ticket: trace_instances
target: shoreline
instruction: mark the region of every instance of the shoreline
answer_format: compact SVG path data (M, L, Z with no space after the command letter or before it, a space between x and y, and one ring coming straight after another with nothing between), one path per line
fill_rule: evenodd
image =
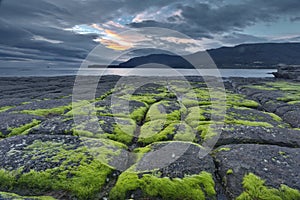
M211 99L222 102L222 93L218 93L211 97L203 78L198 76L186 76L191 88L186 87L185 83L177 77L142 77L109 75L101 77L95 91L95 78L82 77L83 87L78 90L79 100L73 103L73 87L76 76L44 77L9 77L0 79L0 153L0 191L29 196L49 195L53 198L64 199L71 199L75 197L83 199L96 199L103 198L118 199L152 197L148 190L129 184L137 182L142 184L150 183L155 186L160 185L163 191L171 192L164 182L178 189L184 185L188 191L196 190L196 194L204 194L212 198L229 200L244 194L247 190L242 182L246 180L255 180L249 182L250 186L281 191L281 184L300 193L300 168L298 160L300 159L300 83L289 80L272 78L228 78L224 82L226 95L224 123L220 124L223 114L221 107L214 108ZM190 181L200 180L197 184L207 184L208 191L193 187ZM214 142L211 150L202 157L198 156L203 152L203 146ZM172 192L174 199L182 199L180 194ZM94 92L93 99L85 99L89 92ZM120 78L124 78L119 87L115 88ZM0 198L8 194L0 192ZM149 84L143 84L145 80L150 80ZM135 84L142 85L135 90ZM66 172L74 176L65 176ZM181 181L179 187L176 180Z

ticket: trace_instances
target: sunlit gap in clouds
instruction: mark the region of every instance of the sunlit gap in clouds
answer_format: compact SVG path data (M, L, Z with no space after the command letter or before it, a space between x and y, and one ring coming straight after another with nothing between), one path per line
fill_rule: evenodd
M125 22L120 19L116 21L109 21L103 24L87 24L77 25L71 28L66 29L64 30L72 31L78 34L94 34L98 37L92 40L101 44L107 48L118 51L122 51L136 48L140 49L145 48L150 48L161 45L163 47L167 45L172 48L180 49L182 55L194 53L198 51L205 50L205 45L203 44L203 40L198 40L190 38L183 36L179 33L174 35L164 35L163 33L152 31L148 32L142 31L138 29L131 28L118 22ZM138 30L135 32L129 31L131 30Z

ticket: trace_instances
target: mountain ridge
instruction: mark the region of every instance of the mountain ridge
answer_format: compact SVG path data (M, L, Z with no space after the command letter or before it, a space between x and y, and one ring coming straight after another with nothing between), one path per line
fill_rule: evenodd
M273 68L280 64L293 65L300 65L300 43L253 43L251 44L241 44L231 47L223 47L201 51L189 55L181 56L162 54L153 54L132 58L125 62L119 64L118 67L124 68L128 68L140 66L151 67L147 64L154 63L174 68L194 68L192 63L198 67L205 68L210 68L206 64L210 63L209 61L210 57L219 68ZM187 60L192 61L191 63L187 62Z

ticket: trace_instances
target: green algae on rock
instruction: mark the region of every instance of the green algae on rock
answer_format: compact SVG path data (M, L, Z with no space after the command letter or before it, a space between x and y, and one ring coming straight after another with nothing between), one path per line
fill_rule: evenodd
M0 199L11 200L55 200L55 198L48 196L22 196L12 193L4 192L0 192Z
M168 121L170 121L181 120L181 116L185 114L186 112L186 108L182 105L175 101L161 101L152 105L149 110L146 116L146 121L150 121L158 119L164 119Z
M0 107L0 113L3 112L4 112L16 106L3 106L5 107Z
M136 163L129 168L120 175L115 185L109 193L109 199L119 199L136 198L138 199L146 198L177 199L216 199L215 183L214 181L213 172L214 164L211 156L207 155L202 158L195 156L203 150L201 146L191 142L186 142L173 141L169 142L161 142L153 143L145 147L134 149L137 156ZM185 162L187 158L190 162Z
M136 129L136 125L135 121L129 118L125 118L102 116L86 116L76 116L76 118L68 117L55 117L46 120L42 122L36 127L29 131L30 134L45 134L56 135L54 134L63 135L72 135L84 137L97 138L107 138L127 144L130 143L134 135Z
M25 137L20 136L2 141L3 145L0 144L3 154L6 158L6 163L1 163L0 184L0 190L11 191L20 191L27 195L42 195L50 191L66 191L69 196L73 196L79 199L93 199L101 192L101 188L106 184L107 178L114 170L113 158L120 161L124 155L127 160L127 155L121 152L126 146L112 141L78 138L71 136L58 136L30 135ZM4 150L6 146L11 143L20 143L16 149L12 149Z
M187 124L183 122L176 122L169 124L165 124L167 123L163 120L156 120L145 123L141 128L141 129L138 141L139 142L145 145L146 144L150 144L154 142L164 141L168 140L185 141L194 141L195 139L195 134L193 129Z
M244 192L239 196L238 195L237 200L249 200L254 199L261 200L265 199L280 200L295 200L300 199L300 193L297 189L293 189L283 184L277 189L265 186L265 181L260 178L254 174L252 173L247 174L249 175L244 176L243 183Z
M27 134L30 130L32 128L38 125L39 123L40 125L40 121L35 119L33 119L32 122L29 123L21 126L19 127L14 128L10 128L8 129L10 132L8 136L7 137L15 136L18 135Z
M201 172L200 174L187 176L181 179L177 178L170 179L169 177L165 177L161 178L154 175L145 174L140 177L136 173L124 172L119 176L117 183L110 192L109 199L124 199L130 197L130 192L136 190L140 189L143 194L142 194L145 198L154 197L160 197L163 199L195 199L204 200L208 198L215 199L216 193L214 188L215 184L211 174L206 172Z

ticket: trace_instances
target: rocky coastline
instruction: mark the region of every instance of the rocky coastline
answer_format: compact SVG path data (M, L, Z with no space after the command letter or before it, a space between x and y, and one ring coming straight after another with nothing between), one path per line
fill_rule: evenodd
M207 81L199 77L187 77L191 88L186 87L185 82L172 77L164 78L126 77L118 88L114 87L120 82L121 76L104 76L95 84L94 78L82 77L80 90L74 91L75 76L54 77L0 78L0 199L180 199L218 199L222 200L237 199L278 199L295 200L300 199L300 92L299 75L286 75L283 71L294 70L290 68L282 68L274 75L279 78L225 78L224 83L226 99L222 102L222 88L217 88L213 96L207 87ZM74 92L85 98L90 91L95 94L93 99L74 100ZM214 143L208 153L204 147ZM134 88L133 83L141 83L139 88ZM217 107L211 102L218 102Z

